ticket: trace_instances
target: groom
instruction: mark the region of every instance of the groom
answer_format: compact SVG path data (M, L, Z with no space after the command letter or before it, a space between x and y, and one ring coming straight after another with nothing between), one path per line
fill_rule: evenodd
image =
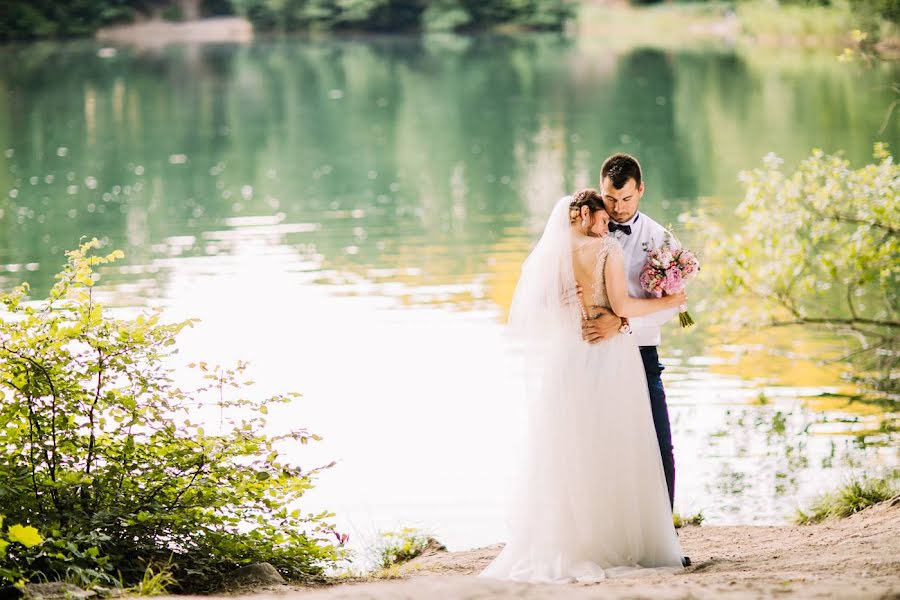
M644 190L640 165L634 157L626 154L616 154L606 159L601 168L600 181L602 199L610 218L609 231L621 244L624 254L629 296L642 298L651 296L640 285L640 273L646 261L645 246L660 246L667 230L638 209ZM671 504L674 505L675 466L670 423L661 373L664 368L659 359L657 348L661 340L660 326L677 314L677 309L665 310L638 318L624 319L601 307L593 307L596 318L583 323L583 338L591 344L621 333L634 336L639 346L648 383L650 402Z

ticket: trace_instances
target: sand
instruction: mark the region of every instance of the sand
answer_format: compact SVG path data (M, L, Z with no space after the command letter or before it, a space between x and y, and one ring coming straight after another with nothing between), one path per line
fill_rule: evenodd
M179 22L169 22L157 19L131 24L114 26L98 30L94 37L99 41L123 45L130 45L142 48L153 48L165 46L169 44L193 44L235 42L250 42L253 38L253 27L249 21L241 17L221 17Z
M534 585L488 580L474 577L499 551L500 545L460 552L431 550L398 569L401 579L344 583L326 588L312 589L287 586L242 596L254 600L292 600L331 600L348 599L371 600L480 600L511 598L531 600L632 599L693 599L818 598L900 600L900 501L900 497L847 518L812 526L715 526L687 527L679 531L683 547L693 561L693 566L678 574L641 576L590 584Z

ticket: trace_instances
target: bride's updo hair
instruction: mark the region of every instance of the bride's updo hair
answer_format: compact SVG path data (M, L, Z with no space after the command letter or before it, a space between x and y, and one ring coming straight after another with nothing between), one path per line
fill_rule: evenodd
M570 223L574 223L579 218L582 206L588 206L592 214L593 213L604 208L601 196L596 190L588 188L580 190L573 195L573 199L570 205Z

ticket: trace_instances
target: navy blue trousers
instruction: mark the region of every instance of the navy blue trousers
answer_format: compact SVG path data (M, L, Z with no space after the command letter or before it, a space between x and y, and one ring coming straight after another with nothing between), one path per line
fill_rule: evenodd
M660 363L657 348L653 346L641 346L640 351L646 375L653 419L657 437L671 505L674 506L675 477L675 465L670 420L666 400L666 396L661 377L664 366Z

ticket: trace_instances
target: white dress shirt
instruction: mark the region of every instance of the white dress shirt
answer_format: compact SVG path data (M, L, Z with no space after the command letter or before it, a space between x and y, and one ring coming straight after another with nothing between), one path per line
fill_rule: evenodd
M636 298L651 298L650 294L643 289L640 283L640 274L646 262L645 245L649 247L657 247L662 244L667 233L671 238L670 243L674 246L680 246L677 240L662 226L639 210L630 220L620 224L631 226L631 234L627 235L620 230L611 233L622 245L629 295ZM658 346L662 340L660 326L669 320L679 312L677 308L661 310L642 317L628 318L635 339L639 346Z

